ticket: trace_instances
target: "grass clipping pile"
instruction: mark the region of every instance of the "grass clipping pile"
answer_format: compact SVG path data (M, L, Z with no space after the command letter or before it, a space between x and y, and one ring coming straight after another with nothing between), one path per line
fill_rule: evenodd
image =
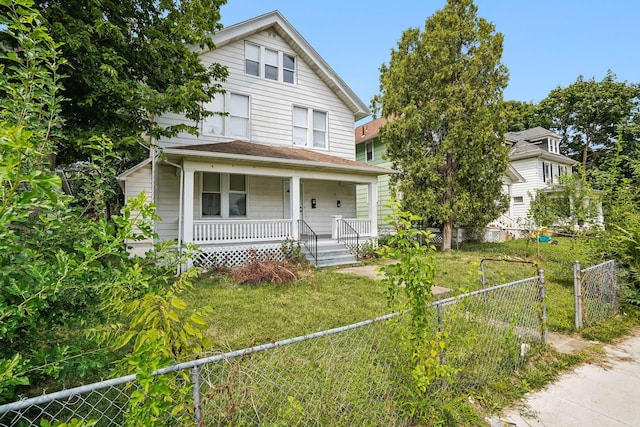
M238 283L243 284L278 283L286 283L298 280L298 265L291 263L286 260L283 261L270 258L259 258L255 250L251 250L249 258L243 266L232 269L231 274L232 278Z

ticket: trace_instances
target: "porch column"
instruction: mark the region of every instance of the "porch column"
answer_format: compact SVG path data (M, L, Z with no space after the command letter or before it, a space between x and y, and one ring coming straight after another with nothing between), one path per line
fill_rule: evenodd
M371 224L371 233L372 237L378 237L378 183L377 178L376 181L368 183L368 198L369 202L368 207L368 214Z
M299 231L298 222L300 219L300 202L301 198L300 191L300 176L292 176L290 180L290 209L292 221L292 234L294 239L299 239L300 235Z
M182 205L183 203L183 243L189 243L193 242L193 230L194 208L194 171L185 168L184 173L184 187Z

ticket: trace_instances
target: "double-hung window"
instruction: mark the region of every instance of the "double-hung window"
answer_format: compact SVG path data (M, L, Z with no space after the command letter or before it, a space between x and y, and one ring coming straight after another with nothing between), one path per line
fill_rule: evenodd
M549 162L543 162L543 181L546 183L553 183L553 179L552 164Z
M217 94L215 98L206 106L207 110L219 113L208 117L203 120L202 129L202 135L208 135L223 136L244 139L248 139L250 134L250 96L228 92L224 94Z
M201 175L201 206L202 216L216 216L224 218L235 217L245 217L247 213L247 181L245 175L220 173L203 172Z
M293 145L300 146L327 149L327 112L319 111L307 108L293 106Z
M366 162L370 162L374 160L374 153L373 142L371 141L365 143L365 150Z
M270 80L292 84L295 84L296 66L296 57L280 51L272 49L249 42L245 42L245 74L260 77Z
M230 174L229 177L229 217L240 216L246 216L246 203L247 199L246 186L246 176L238 174Z
M201 200L202 216L221 216L221 177L219 173L202 173L202 195Z

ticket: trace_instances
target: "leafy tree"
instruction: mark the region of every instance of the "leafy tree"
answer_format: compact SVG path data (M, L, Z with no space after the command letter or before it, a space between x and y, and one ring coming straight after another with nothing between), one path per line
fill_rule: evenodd
M539 126L547 128L549 127L548 121L540 115L538 105L533 103L510 100L505 102L507 114L507 131L514 132L521 131Z
M562 145L567 149L567 154L580 161L585 170L598 165L613 146L619 134L623 132L627 144L637 146L640 135L638 125L638 115L640 107L640 90L638 85L617 81L614 73L609 71L602 81L586 80L580 75L574 83L565 88L555 88L540 104L540 113L550 121L550 128L562 136Z
M397 194L402 196L403 209L442 225L443 241L442 250L450 250L453 223L486 224L504 211L507 200L501 191L502 177L508 166L508 154L503 142L506 124L502 95L508 79L508 71L501 62L503 36L486 20L477 16L477 9L472 0L449 0L444 8L426 20L424 32L416 28L406 30L392 53L389 65L381 65L380 94L373 99L374 109L381 109L382 116L391 120L381 129L380 136L387 147L387 154L398 174L393 176L392 183Z
M592 189L583 171L580 167L576 173L568 175L562 175L559 179L559 184L554 184L548 192L542 189L534 191L528 217L538 226L554 226L568 232L574 232L585 224L592 229L597 228L599 212L598 208L601 201L600 195Z
M209 114L203 109L202 103L211 99L220 89L218 81L227 77L226 69L218 64L202 65L199 56L200 49L214 49L211 34L220 29L220 6L224 4L224 0L153 1L149 0L92 0L88 1L66 0L38 0L36 4L48 24L51 37L61 45L61 54L69 61L62 71L69 76L64 81L63 96L68 99L61 108L69 143L58 153L66 160L76 160L73 155L75 142L84 135L105 135L114 141L116 151L126 155L127 148L134 151L143 134L155 137L162 135L175 135L180 131L196 132L196 128L183 125L161 128L153 120L155 116L168 112L185 113L188 118L197 121Z
M220 29L220 8L227 0L192 0L170 1L132 0L89 0L36 0L35 5L42 15L44 25L66 61L59 64L58 74L64 74L61 108L56 137L51 140L55 147L49 160L58 167L78 173L95 152L88 142L91 137L103 135L111 141L117 156L112 157L102 187L103 192L107 195L106 215L116 212L122 196L115 179L116 175L146 157L152 138L175 135L181 131L197 133L196 123L211 114L202 106L221 90L219 82L227 78L226 68L218 64L202 65L199 53L215 47L210 36ZM154 121L154 117L169 112L183 114L195 124L161 127ZM16 47L14 38L0 31L0 45ZM0 96L6 100L12 97L0 87ZM93 191L87 191L84 197L89 200L94 197ZM11 1L3 0L2 8L10 7ZM83 174L93 174L90 166Z
M124 241L153 237L151 220L156 218L153 206L145 205L144 193L110 220L86 216L86 206L61 191L61 180L49 167L49 159L55 148L53 141L59 128L60 82L60 46L50 36L31 0L0 0L0 27L5 41L0 52L0 223L0 365L0 402L12 399L27 386L37 387L37 383L60 379L66 374L86 371L87 367L99 367L110 359L91 341L83 341L68 330L80 326L84 328L99 320L128 321L132 331L142 320L145 325L137 329L138 336L162 337L162 341L137 342L129 354L132 363L123 364L147 375L160 365L171 363L157 347L166 343L175 358L200 348L202 336L196 329L204 323L198 315L189 317L184 321L174 321L176 309L186 308L177 295L188 288L188 275L175 282L175 270L159 249L155 258L131 258L124 248ZM85 141L93 152L92 159L96 174L100 175L113 152L110 141L102 137L93 137ZM134 344L117 346L121 338L112 337L105 341L117 349L129 350ZM172 322L156 323L150 318L160 318L160 313L171 313ZM100 212L105 199L99 191L92 202ZM147 393L156 397L173 392L155 389ZM57 331L68 327L66 334Z

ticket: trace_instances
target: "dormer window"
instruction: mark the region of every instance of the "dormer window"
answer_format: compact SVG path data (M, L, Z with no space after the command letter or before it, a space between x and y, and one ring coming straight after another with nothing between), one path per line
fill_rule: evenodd
M549 138L547 139L548 147L548 152L556 154L560 154L559 145L559 140L553 138Z
M253 43L245 42L245 74L270 80L293 84L295 83L296 57L283 52L267 48Z

